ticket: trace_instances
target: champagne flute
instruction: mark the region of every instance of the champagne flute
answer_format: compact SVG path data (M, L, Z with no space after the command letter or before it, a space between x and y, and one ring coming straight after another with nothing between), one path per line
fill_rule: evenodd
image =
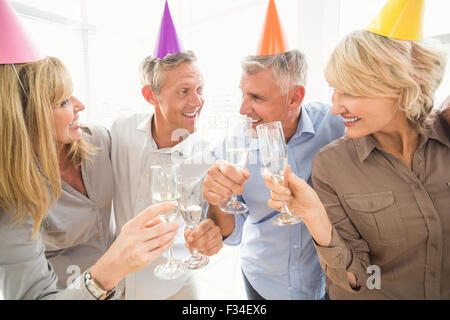
M284 179L284 171L285 167L288 163L288 156L287 147L284 136L281 123L280 121L276 121L259 125L256 127L258 135L260 158L265 168L269 173L274 181L283 185ZM290 212L285 201L282 201L282 208L280 216L271 222L277 226L281 226L292 225L301 222L302 218L294 215Z
M195 230L200 222L202 217L202 205L201 178L197 177L182 177L178 176L177 181L180 194L180 198L179 202L182 215L186 223L186 227L191 230ZM210 262L208 257L198 253L197 249L194 247L192 255L191 255L183 261L189 269L199 269L204 267Z
M252 135L252 119L241 114L230 116L228 120L226 142L225 140L226 154L226 161L238 169L242 171L247 161L249 155L250 143ZM220 209L225 212L231 214L241 214L246 213L249 209L245 204L237 200L237 194L232 194L231 198L223 201L220 204Z
M167 201L179 201L180 196L177 187L175 176L175 166L168 164L167 165L151 166L150 171L151 179L150 183L152 195L152 199L154 204ZM182 276L187 272L187 268L182 262L175 259L173 253L172 246L169 249L169 257L166 263L157 266L154 270L155 276L161 279L168 280L173 280ZM160 218L165 222L169 222L175 220L178 214L178 208L174 209L160 214Z

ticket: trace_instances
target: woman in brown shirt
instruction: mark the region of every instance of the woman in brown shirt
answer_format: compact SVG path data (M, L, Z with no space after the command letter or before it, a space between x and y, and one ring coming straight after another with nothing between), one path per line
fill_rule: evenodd
M312 177L314 190L305 182L291 173L288 166L285 172L287 188L276 184L266 177L266 185L272 190L269 206L279 210L282 200L288 201L292 212L302 217L314 240L322 267L327 275L327 290L331 299L450 299L450 142L447 134L448 124L437 117L433 111L433 96L444 74L446 58L443 54L428 48L423 43L388 38L366 31L357 31L348 35L334 50L325 71L326 80L334 88L332 112L343 117L346 128L346 136L322 148L314 159Z

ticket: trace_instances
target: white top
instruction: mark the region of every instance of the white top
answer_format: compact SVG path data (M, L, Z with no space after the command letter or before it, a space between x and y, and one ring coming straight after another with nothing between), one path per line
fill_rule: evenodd
M158 148L151 134L151 120L153 113L135 114L129 117L116 120L113 124L111 130L112 144L111 155L114 179L115 183L114 204L115 220L118 232L124 224L152 203L152 197L150 189L150 169L151 165L165 164L177 159L182 155L184 156L203 145L196 140L198 136L193 134L172 148ZM153 275L153 271L156 266L166 261L168 254L167 250L163 255L148 266L140 271L126 277L126 299L166 299L174 295L184 286L188 279L188 275L175 280L160 280ZM173 248L175 259L183 259L190 254L184 243L184 223L179 216L180 226ZM204 176L211 163L199 164L191 163L183 171L186 175Z

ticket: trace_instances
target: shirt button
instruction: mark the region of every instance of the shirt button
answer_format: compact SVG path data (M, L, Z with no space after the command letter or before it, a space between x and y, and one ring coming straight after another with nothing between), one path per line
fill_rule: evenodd
M288 287L288 290L291 291L292 291L292 287Z
M295 249L299 247L297 245L293 245L294 250Z
M434 249L437 249L437 244L436 243L432 243L431 247Z
M292 270L295 270L296 269L295 266L292 266Z
M430 276L435 277L436 277L436 273L434 272L430 272Z

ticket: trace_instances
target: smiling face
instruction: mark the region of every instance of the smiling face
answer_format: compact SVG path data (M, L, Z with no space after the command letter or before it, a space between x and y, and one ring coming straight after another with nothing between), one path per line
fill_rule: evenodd
M160 124L170 130L185 129L192 133L195 128L195 122L199 115L204 102L203 91L203 79L195 63L186 62L179 65L173 69L165 70L164 75L165 81L158 95L153 97L153 103L155 107L155 115Z
M63 101L60 105L53 107L52 112L57 142L60 144L68 144L72 142L80 140L82 136L82 132L79 123L79 112L85 109L85 107L76 97L72 96L67 99Z
M352 96L336 89L332 98L332 112L333 114L342 116L346 127L345 134L350 138L357 138L379 132L385 132L394 131L402 122L406 121L406 117L403 112L398 109L396 99L386 98L373 98L357 96Z
M242 102L240 112L242 114L252 118L253 122L252 126L254 130L257 125L275 121L281 121L282 125L286 120L286 98L287 100L286 94L283 94L272 72L271 68L252 74L243 74L241 79L240 88L242 92Z

